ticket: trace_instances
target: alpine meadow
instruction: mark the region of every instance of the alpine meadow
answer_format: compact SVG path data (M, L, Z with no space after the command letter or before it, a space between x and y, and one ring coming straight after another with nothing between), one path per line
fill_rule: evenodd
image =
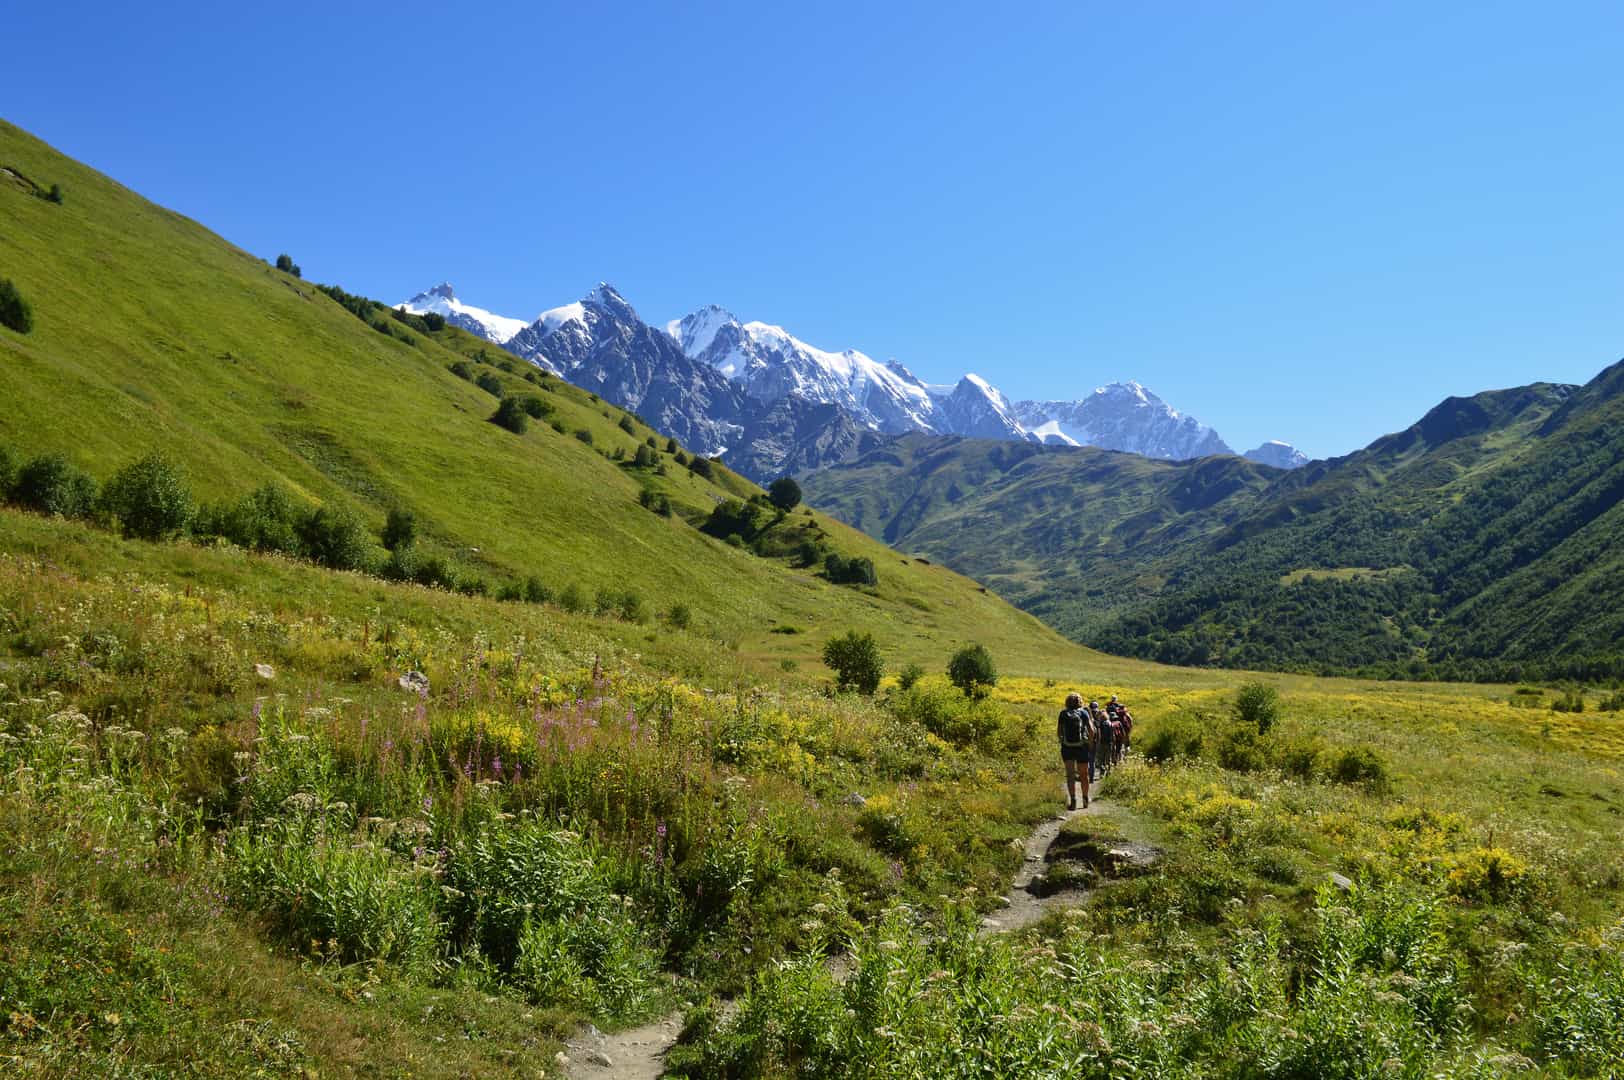
M679 399L619 395L649 327L586 312L566 371L560 347L526 358L440 314L254 255L0 121L0 1071L9 1076L1386 1078L1615 1077L1624 1073L1624 508L1624 371L1452 400L1360 452L1287 470L1226 453L1181 461L1032 439L878 430L840 414L842 456L786 478L717 445L687 445L652 413ZM1081 801L1067 803L1054 725L1070 692L1097 706ZM796 400L803 419L841 406Z

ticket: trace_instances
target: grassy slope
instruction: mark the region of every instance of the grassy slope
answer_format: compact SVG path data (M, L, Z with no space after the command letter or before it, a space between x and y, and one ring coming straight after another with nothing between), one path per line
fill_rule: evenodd
M413 509L430 541L499 579L534 573L556 588L574 581L590 596L598 587L633 588L660 609L680 598L715 635L770 658L786 651L773 626L799 625L816 640L850 626L873 629L900 655L936 658L940 639L979 637L1018 667L1067 648L1051 631L955 574L902 560L855 531L820 517L836 548L875 559L881 584L872 594L831 587L804 571L727 548L676 519L661 519L636 504L641 485L664 489L690 517L748 484L728 475L719 488L673 466L668 477L640 476L607 460L602 452L642 441L616 428L621 412L568 387L550 396L567 428L593 430L594 447L537 422L520 438L485 422L495 403L489 394L447 373L447 365L483 344L455 329L409 345L376 332L306 283L284 275L181 216L156 206L9 125L0 124L0 163L46 186L60 182L68 199L54 206L13 183L0 184L7 227L0 235L0 273L13 279L35 308L35 329L27 336L0 329L0 441L24 453L61 450L101 478L146 449L158 449L186 463L201 498L232 498L274 478L310 499L350 504L377 525L392 505Z
M1253 507L1281 472L1236 457L1174 463L1093 448L1042 447L978 440L910 435L852 463L824 470L805 479L808 500L904 550L924 551L973 576L1068 632L1080 632L1122 605L1152 597L1163 582L1152 562L1181 545L1209 538Z

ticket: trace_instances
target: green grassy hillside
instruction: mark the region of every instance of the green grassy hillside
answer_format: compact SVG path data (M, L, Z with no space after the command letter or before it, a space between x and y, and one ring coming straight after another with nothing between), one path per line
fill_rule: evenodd
M1282 473L1228 457L1169 464L1091 450L1059 450L912 436L806 480L810 500L903 550L923 552L976 577L1078 639L1103 649L1170 662L1406 676L1616 678L1624 674L1624 622L1610 599L1624 584L1624 464L1624 368L1615 365L1584 387L1541 384L1446 401L1413 426L1349 456Z
M622 431L623 412L557 380L526 381L524 367L505 357L506 370L471 359L501 353L455 328L427 334L384 319L382 334L310 284L274 269L193 222L145 200L12 126L0 124L0 278L11 278L34 309L34 327L25 335L0 327L0 442L21 457L58 450L102 480L139 454L155 449L183 464L200 499L231 499L273 480L305 500L351 508L377 529L391 507L414 511L426 548L495 583L535 575L554 590L573 584L589 599L600 589L635 590L654 612L680 600L714 637L770 659L786 652L781 627L798 628L814 640L849 627L877 630L898 655L937 654L942 639L977 636L1018 666L1065 646L1040 623L949 571L904 560L830 518L793 516L780 527L811 533L837 552L871 557L880 569L877 589L835 587L784 559L763 559L703 535L694 527L720 499L757 490L722 468L710 482L677 465L657 438L664 474L610 459L617 449L629 458L652 432L638 422ZM447 369L458 360L551 403L561 432L535 421L521 437L488 422L497 399ZM669 496L677 514L664 519L638 504L644 488ZM60 205L36 196L31 184L67 192Z
M1070 634L1085 634L1125 605L1154 597L1162 582L1150 565L1155 558L1215 533L1243 516L1282 472L1236 457L1177 463L1093 448L1057 447L908 434L852 463L813 473L804 484L809 501L904 551L916 551L940 558Z

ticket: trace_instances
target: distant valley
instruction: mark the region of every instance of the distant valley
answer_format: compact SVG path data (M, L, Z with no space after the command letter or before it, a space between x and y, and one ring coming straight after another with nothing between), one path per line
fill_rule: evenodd
M1621 361L1583 386L1544 383L1446 400L1413 425L1352 454L1288 472L1228 456L1176 463L1096 450L911 436L805 479L809 500L905 552L925 554L973 576L1082 642L1110 651L1169 662L1407 677L1490 678L1600 678L1624 675L1624 615L1614 602L1624 588L1624 367Z

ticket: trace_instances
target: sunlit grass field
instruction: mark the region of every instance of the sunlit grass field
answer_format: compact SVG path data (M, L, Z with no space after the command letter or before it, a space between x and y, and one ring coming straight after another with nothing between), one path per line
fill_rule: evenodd
M437 592L232 551L123 541L81 526L8 513L0 564L0 904L0 1060L20 1075L138 1072L537 1075L577 1020L623 1025L678 1009L687 1027L668 1064L675 1075L1494 1075L1525 1068L1553 1076L1609 1075L1622 1050L1620 719L1591 691L1583 714L1528 707L1529 689L1277 677L1282 716L1265 736L1236 725L1232 705L1248 674L1161 668L1059 647L1047 660L1034 648L977 704L940 675L955 641L891 651L878 697L830 696L816 645L839 625L743 640ZM1050 725L1067 690L1124 697L1139 717L1135 755L1102 785L1112 818L1075 820L1067 832L1109 840L1124 824L1165 851L1155 872L1097 883L1087 904L1019 936L976 936L1018 863L1022 837L1061 805ZM896 685L903 657L928 667L913 690ZM428 677L426 697L397 684L406 670ZM854 974L838 983L824 959L834 953Z

